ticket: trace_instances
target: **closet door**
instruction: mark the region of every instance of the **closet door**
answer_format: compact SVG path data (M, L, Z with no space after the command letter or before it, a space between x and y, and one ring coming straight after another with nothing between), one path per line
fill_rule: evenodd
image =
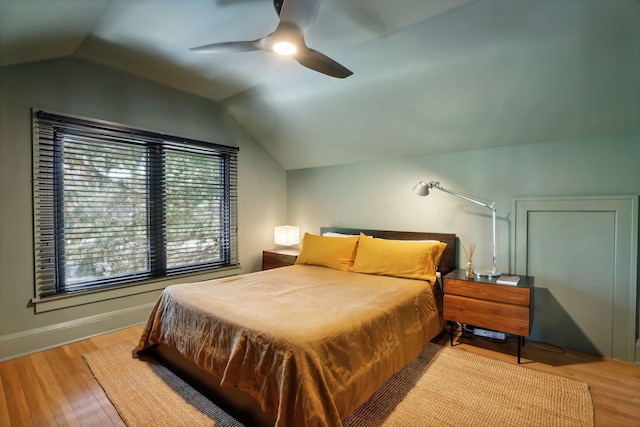
M638 234L637 196L615 197L565 198L537 198L515 199L513 209L515 216L512 266L516 273L535 276L533 327L530 339L584 352L608 356L627 361L634 361L636 349L637 254Z

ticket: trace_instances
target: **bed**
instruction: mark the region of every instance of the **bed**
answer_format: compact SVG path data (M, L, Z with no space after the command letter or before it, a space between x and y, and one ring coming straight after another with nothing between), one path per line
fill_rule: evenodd
M436 263L442 275L455 268L456 239L455 234L380 231L323 227L319 235L305 234L298 262L292 266L215 280L168 287L159 298L150 316L134 355L151 355L172 369L246 425L295 426L338 426L392 375L417 356L424 346L442 331L441 292L435 273Z

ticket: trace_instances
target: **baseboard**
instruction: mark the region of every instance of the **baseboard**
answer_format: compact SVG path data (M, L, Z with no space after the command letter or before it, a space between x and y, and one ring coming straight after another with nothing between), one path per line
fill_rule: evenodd
M144 323L156 302L150 303L97 315L82 318L43 327L23 331L16 333L0 336L0 362L84 339L94 336Z

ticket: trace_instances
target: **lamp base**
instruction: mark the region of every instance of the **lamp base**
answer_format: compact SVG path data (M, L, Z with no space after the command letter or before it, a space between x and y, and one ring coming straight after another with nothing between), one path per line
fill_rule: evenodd
M478 277L485 277L490 279L499 277L502 274L498 272L488 271L476 271L475 274Z

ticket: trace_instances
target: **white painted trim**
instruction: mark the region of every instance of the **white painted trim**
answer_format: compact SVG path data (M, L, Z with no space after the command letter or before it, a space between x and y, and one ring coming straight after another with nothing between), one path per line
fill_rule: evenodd
M39 313L92 303L144 293L161 290L170 285L175 284L208 280L236 275L240 265L218 269L213 272L202 273L198 273L190 275L183 275L153 280L155 281L132 285L104 289L94 291L80 292L76 294L67 294L63 295L32 299L31 302L35 307L35 312Z
M141 324L146 321L155 303L154 302L105 313L91 316L10 334L0 336L0 362L9 359L59 346L109 332Z

